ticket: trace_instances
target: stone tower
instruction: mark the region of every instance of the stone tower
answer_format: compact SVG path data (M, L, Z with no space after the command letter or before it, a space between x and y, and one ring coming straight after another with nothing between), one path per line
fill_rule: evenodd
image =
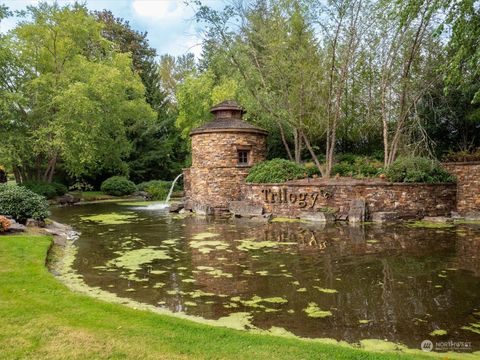
M192 166L184 171L185 196L190 208L195 212L210 214L220 214L228 211L228 205L230 201L239 200L240 192L240 185L247 175L251 166L258 162L265 160L266 152L266 140L267 132L242 120L242 116L245 112L236 102L230 100L221 103L213 107L210 112L214 114L214 120L190 132L192 148Z

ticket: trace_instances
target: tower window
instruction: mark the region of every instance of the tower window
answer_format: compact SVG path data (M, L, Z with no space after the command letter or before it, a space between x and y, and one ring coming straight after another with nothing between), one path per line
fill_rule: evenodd
M249 161L249 151L247 150L238 150L238 165L248 165Z

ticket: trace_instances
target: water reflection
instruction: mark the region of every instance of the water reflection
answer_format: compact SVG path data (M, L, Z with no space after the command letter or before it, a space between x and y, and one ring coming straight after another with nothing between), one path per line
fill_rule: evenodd
M328 337L353 342L366 338L377 338L400 342L416 348L433 330L447 330L446 340L472 341L474 351L478 349L480 334L473 331L480 326L480 225L461 225L450 228L431 229L413 228L404 225L388 226L368 225L355 227L338 224L324 227L301 223L256 223L244 220L216 221L193 217L184 218L156 212L138 211L131 222L113 224L82 220L86 216L102 213L132 211L128 207L112 204L56 209L54 216L57 220L69 223L82 232L75 267L89 285L97 286L125 297L207 318L216 319L234 312L244 311L253 314L253 325L260 328L282 327L297 335L308 337ZM147 249L140 258L134 256L137 249ZM470 324L478 324L469 330L461 329ZM318 311L312 315L312 307Z

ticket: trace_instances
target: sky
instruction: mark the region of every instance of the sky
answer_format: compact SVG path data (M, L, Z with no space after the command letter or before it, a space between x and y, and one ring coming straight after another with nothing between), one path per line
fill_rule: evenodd
M99 10L108 9L116 16L129 21L131 27L138 31L148 33L147 37L151 46L156 49L159 56L166 53L177 56L190 52L199 57L201 50L200 26L193 20L194 12L192 6L186 5L183 0L88 0L82 1L91 10ZM12 10L23 10L29 5L35 5L39 0L0 0L0 4L4 4ZM0 22L0 32L5 32L13 28L20 19L13 17ZM222 0L202 0L203 3L216 9L222 9L226 3ZM61 5L75 2L72 0L56 0Z

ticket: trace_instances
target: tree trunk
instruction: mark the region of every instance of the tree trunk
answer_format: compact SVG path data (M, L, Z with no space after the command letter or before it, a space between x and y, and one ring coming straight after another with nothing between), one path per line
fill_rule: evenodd
M307 148L309 151L311 155L313 160L314 160L315 164L320 172L322 177L324 176L325 172L322 168L322 167L308 139L302 129L301 133L304 140Z
M286 140L286 139L283 127L279 121L278 124L280 131L282 142L286 150L288 157L290 161L294 161L287 141Z

